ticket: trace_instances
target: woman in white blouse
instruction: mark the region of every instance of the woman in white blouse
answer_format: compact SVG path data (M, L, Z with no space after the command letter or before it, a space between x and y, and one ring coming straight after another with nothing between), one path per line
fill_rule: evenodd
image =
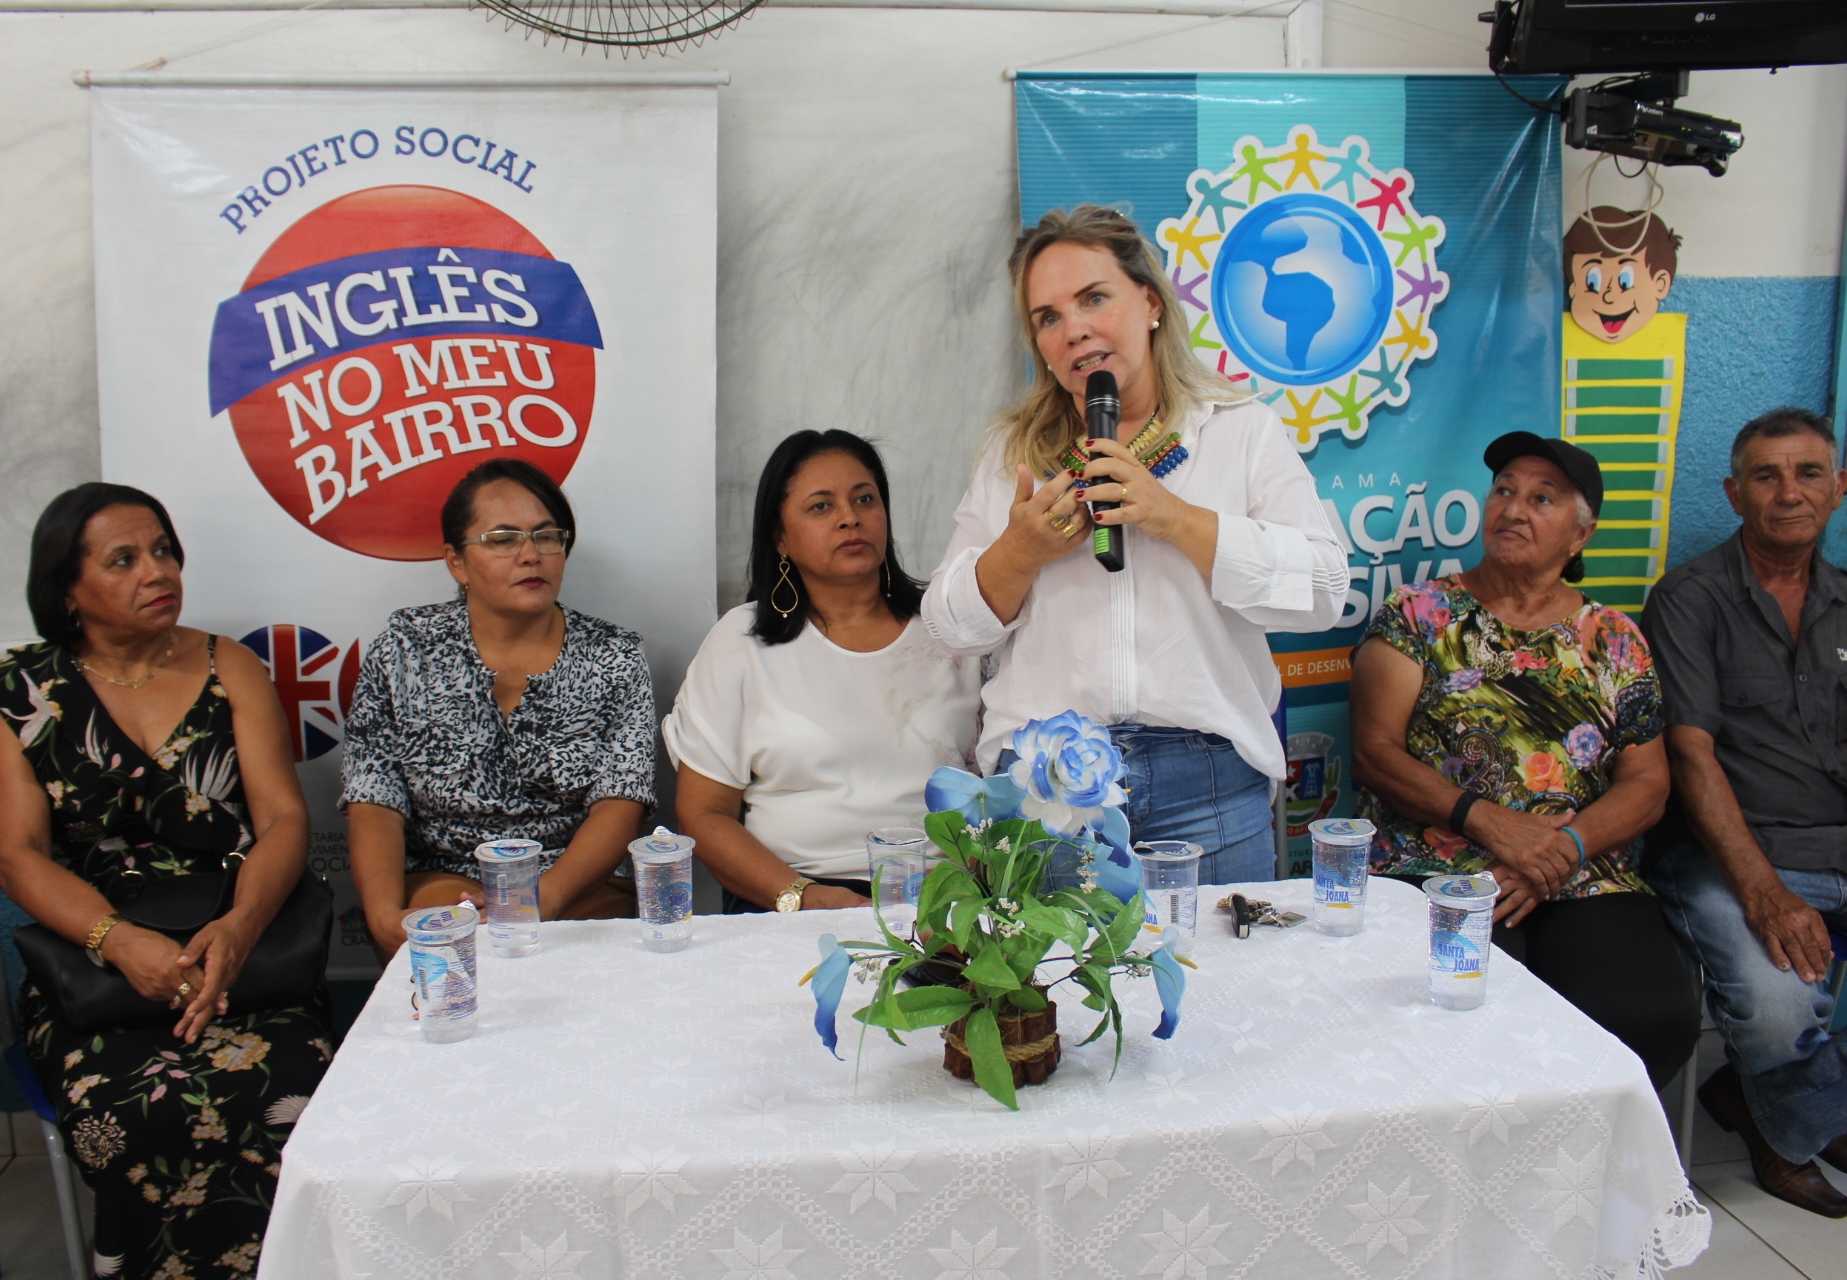
M1135 840L1185 839L1203 847L1202 883L1271 879L1270 785L1285 774L1285 755L1271 720L1281 685L1264 638L1265 628L1313 632L1334 624L1349 586L1345 557L1307 471L1272 410L1197 363L1160 262L1133 222L1114 210L1082 206L1050 213L1018 240L1010 261L1017 305L1036 372L1030 391L1000 420L956 515L955 532L922 604L925 623L953 654L997 653L999 671L983 690L984 720L977 756L987 772L1010 762L1004 745L1027 720L1073 709L1109 726L1127 765L1128 817ZM1120 442L1087 440L1084 409L1087 378L1097 370L1113 371L1121 392ZM1123 504L1095 516L1098 523L1124 526L1125 569L1109 574L1092 555L1087 501Z
M700 647L662 730L666 747L677 768L677 813L682 831L697 841L697 855L721 884L726 912L831 908L863 904L869 891L866 834L880 827L922 825L924 784L939 765L972 765L979 701L979 662L947 653L917 618L923 590L899 565L888 522L889 485L877 450L855 434L802 431L782 441L765 466L756 497L748 602L723 615Z

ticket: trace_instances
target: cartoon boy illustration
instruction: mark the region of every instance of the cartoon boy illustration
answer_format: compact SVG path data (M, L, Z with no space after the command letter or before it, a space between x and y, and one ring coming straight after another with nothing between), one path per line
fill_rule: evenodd
M1601 205L1577 220L1562 240L1569 314L1580 328L1605 343L1616 344L1627 340L1650 323L1671 291L1677 269L1677 251L1682 240L1656 214L1647 215L1644 230L1641 213ZM1635 246L1631 252L1612 252L1604 242L1620 247Z

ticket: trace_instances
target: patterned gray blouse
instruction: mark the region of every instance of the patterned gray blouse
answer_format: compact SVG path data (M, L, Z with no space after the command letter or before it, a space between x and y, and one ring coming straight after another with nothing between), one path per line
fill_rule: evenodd
M504 721L493 697L494 674L484 665L473 642L463 601L399 609L366 653L345 734L341 806L363 802L393 809L406 817L406 870L439 871L478 877L473 848L489 839L522 838L541 842L547 867L568 844L592 804L606 798L631 799L652 807L655 727L651 679L639 635L567 608L564 644L552 669L530 678L521 701Z

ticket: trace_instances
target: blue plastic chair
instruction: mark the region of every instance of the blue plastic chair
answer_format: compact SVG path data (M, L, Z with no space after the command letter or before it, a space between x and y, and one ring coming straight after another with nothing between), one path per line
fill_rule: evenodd
M49 1158L49 1165L57 1197L71 1280L86 1280L90 1273L76 1193L76 1175L65 1150L62 1136L56 1124L56 1112L40 1085L22 1044L18 1041L10 1001L10 982L0 971L0 1055L31 1110L38 1120Z

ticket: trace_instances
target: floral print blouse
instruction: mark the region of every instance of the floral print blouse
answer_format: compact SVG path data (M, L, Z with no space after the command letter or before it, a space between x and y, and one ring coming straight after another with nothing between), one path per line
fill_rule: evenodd
M1651 741L1664 732L1660 689L1645 638L1626 614L1588 600L1573 615L1539 631L1520 631L1502 624L1454 577L1403 586L1385 599L1361 641L1379 638L1423 667L1423 684L1407 729L1408 753L1458 785L1511 809L1543 814L1582 810L1605 793L1620 752ZM1361 788L1356 813L1376 824L1371 867L1376 872L1411 876L1476 872L1492 859L1489 852L1447 829L1398 816L1379 796ZM1637 871L1640 839L1623 848L1593 855L1559 895L1570 899L1615 891L1647 891Z
M552 669L532 676L511 715L503 718L493 696L494 673L483 664L473 639L465 601L398 609L365 655L351 713L346 719L341 806L362 802L393 809L406 817L406 870L479 877L473 853L477 844L506 837L539 841L546 868L561 854L595 802L618 797L653 806L655 720L651 679L639 635L599 619L565 608L565 639Z
M0 659L0 713L16 734L50 801L54 859L107 891L123 876L165 876L219 870L226 854L247 850L253 841L230 722L229 701L215 667L216 636L208 639L213 666L199 696L166 741L149 755L117 727L64 646L45 643L22 646Z

